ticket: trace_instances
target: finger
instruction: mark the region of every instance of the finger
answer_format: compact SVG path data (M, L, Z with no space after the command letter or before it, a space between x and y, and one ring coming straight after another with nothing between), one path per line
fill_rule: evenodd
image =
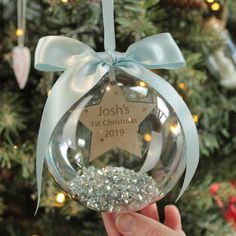
M156 236L160 235L171 236L181 236L180 232L177 232L171 229L157 221L156 221L141 214L137 213L122 213L124 214L119 214L116 219L116 225L119 232L124 236Z
M118 231L116 227L115 220L115 214L113 213L101 213L103 221L106 231L108 235L109 236L121 236L121 235Z
M156 204L152 204L146 207L141 210L140 209L140 213L154 220L159 221L159 216L157 208L157 205Z
M182 229L181 217L179 211L177 207L173 205L169 205L165 207L165 225L170 228L176 231L179 231L179 233Z

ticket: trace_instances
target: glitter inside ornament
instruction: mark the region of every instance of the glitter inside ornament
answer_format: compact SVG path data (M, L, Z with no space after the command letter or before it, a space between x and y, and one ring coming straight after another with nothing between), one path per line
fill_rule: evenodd
M111 82L108 74L87 94L76 102L67 112L58 123L51 137L48 147L46 159L50 172L59 185L73 198L89 208L99 211L136 211L161 198L174 187L181 176L186 166L185 151L185 142L181 127L174 111L159 94L157 91L144 82L128 75L121 70L115 69L116 83Z

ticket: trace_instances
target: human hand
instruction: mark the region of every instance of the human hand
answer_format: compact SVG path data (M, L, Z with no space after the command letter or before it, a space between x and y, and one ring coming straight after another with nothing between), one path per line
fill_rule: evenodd
M159 221L159 217L157 209L156 204L153 204L141 210L140 213L131 212L127 213L102 213L103 220L108 236L185 236L185 234L182 230L181 217L178 209L174 205L169 205L165 207L165 221L163 225Z

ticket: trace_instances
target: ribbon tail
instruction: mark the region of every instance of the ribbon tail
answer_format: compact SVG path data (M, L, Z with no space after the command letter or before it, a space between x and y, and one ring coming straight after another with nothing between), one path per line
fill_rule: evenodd
M36 158L36 171L37 187L38 195L37 200L37 204L36 209L34 215L36 215L38 211L40 204L41 191L42 185L43 166L44 164L44 154L39 153L42 151L38 150L37 150L37 154L38 158ZM37 148L38 149L38 145Z
M118 67L129 74L146 82L158 91L158 92L169 104L175 111L178 118L183 131L184 136L186 144L186 151L185 155L187 164L184 181L181 190L177 199L178 200L185 191L190 183L193 177L198 165L199 159L199 142L198 137L197 130L192 117L191 113L186 105L183 100L172 86L166 81L159 76L141 66L137 65L133 63L129 63L126 67Z
M57 124L70 107L77 101L81 98L96 85L99 80L109 71L109 66L104 66L99 64L94 67L87 66L85 69L83 62L81 64L67 70L61 75L51 90L51 94L48 98L45 105L41 121L38 138L36 160L36 173L38 192L38 201L36 210L35 214L36 214L40 203L41 190L42 184L42 178L43 168L47 147L49 143L50 138ZM93 66L93 63L90 64Z

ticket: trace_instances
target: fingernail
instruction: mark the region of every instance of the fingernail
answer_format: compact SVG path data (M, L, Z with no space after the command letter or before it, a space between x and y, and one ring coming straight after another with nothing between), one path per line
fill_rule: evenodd
M174 209L178 211L178 208L174 205L168 205L164 207L167 208L165 209L170 208Z
M136 221L134 216L130 214L126 213L118 215L117 219L116 220L117 227L119 227L122 231L127 232L133 232L135 231L135 227Z

